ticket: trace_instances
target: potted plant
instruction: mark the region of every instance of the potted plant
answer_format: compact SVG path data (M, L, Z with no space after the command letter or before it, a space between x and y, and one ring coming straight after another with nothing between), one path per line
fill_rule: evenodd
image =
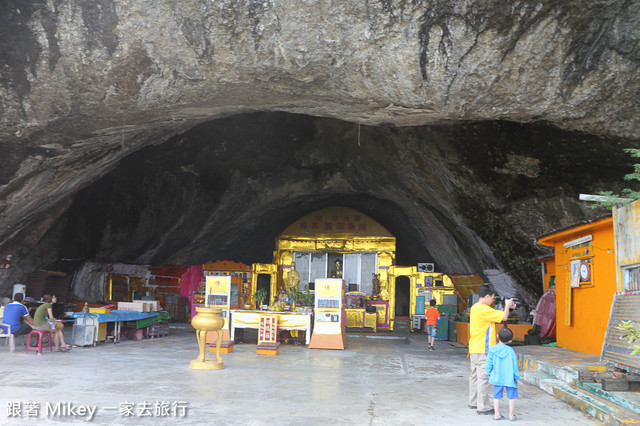
M315 298L315 295L309 290L308 286L305 286L305 290L300 292L299 291L300 304L303 306L313 306Z
M257 289L253 296L253 299L256 304L256 306L260 309L267 297L268 293L267 289L261 288L263 289Z
M243 308L243 309L248 310L254 309L253 308L252 298L249 292L243 292L241 299Z
M291 300L295 305L299 305L301 301L301 297L302 293L297 286L291 286L289 289L289 297Z

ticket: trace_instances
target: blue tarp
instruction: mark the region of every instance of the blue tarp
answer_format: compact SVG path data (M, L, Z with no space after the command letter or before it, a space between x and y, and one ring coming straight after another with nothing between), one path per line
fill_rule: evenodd
M86 315L92 317L96 317L100 323L110 322L127 321L137 321L137 320L150 318L158 315L158 312L143 312L120 310L113 310L109 313L91 313L85 314L81 312L77 312L72 314L72 318L77 318Z

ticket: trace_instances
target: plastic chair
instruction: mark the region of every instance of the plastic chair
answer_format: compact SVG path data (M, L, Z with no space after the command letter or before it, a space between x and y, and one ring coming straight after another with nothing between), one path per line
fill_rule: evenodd
M7 328L7 332L5 333L1 327L0 330L0 337L6 338L5 344L10 346L9 347L9 351L14 353L15 349L14 336L11 331L11 326L7 324L1 323L0 322L0 326L3 326Z
M50 331L36 330L32 330L29 335L27 339L27 346L25 351L27 354L29 350L34 350L41 355L43 347L48 347L52 352L52 337ZM37 345L32 346L32 338L35 333L37 340ZM45 344L45 337L49 337L46 340Z

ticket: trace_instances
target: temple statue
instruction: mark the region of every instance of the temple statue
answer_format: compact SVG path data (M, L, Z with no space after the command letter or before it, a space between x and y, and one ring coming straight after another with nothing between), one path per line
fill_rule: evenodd
M380 285L379 274L372 273L372 298L378 297L380 292Z
M286 285L287 289L290 289L292 287L299 288L300 276L296 269L295 268L295 263L292 263L291 268L287 276Z
M389 300L389 293L387 289L387 284L388 284L386 280L382 280L384 281L381 281L381 286L380 297L384 300Z
M342 278L343 274L342 269L342 263L340 260L336 260L335 262L335 266L331 274L331 278Z

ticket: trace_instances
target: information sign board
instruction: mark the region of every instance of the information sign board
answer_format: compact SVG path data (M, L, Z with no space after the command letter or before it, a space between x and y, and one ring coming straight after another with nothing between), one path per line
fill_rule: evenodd
M314 328L309 348L342 349L346 348L346 343L344 325L342 320L345 285L344 280L340 279L325 278L323 279L316 279L315 286L315 297Z
M225 318L225 323L223 327L224 339L229 339L229 315L230 303L231 281L231 276L222 276L208 275L206 277L205 292L205 302L206 306L222 308L221 316ZM207 341L210 339L207 336Z

